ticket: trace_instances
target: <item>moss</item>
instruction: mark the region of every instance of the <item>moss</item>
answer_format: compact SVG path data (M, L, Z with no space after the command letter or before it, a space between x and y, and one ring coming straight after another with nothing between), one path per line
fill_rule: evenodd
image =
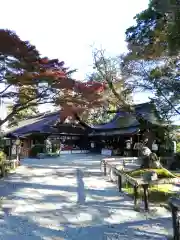
M160 184L162 185L158 185L150 186L149 191L149 201L154 202L166 202L169 198L173 196L177 196L178 194L172 191L172 184ZM126 173L132 177L134 177L134 178L142 176L145 172L149 171L153 171L157 173L158 177L158 179L169 178L173 178L180 177L180 174L176 175L164 168L160 169L137 169L133 171L127 172ZM133 197L134 191L132 185L128 184L130 183L125 183L123 189L123 190L131 196ZM143 190L141 187L139 190L139 198L142 198L143 196Z
M160 203L161 202L166 202L170 197L174 196L178 196L178 194L172 191L171 192L172 185L170 184L165 184L161 185L151 186L149 189L149 201L152 202ZM132 186L129 186L129 184L125 184L124 188L123 186L123 191L127 193L129 196L133 197L133 190ZM139 192L139 198L142 198L143 196L143 190L144 189L140 188L138 194Z
M4 160L6 160L6 156L4 152L0 150L0 164L3 164Z
M158 176L158 179L167 178L174 178L178 177L166 169L164 168L160 169L137 169L133 171L129 172L126 173L132 177L138 177L142 176L145 172L152 171L156 172Z

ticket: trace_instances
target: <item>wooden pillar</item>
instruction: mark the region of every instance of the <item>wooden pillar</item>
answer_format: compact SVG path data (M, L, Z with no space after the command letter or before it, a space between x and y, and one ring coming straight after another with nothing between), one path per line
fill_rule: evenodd
M149 195L148 193L148 189L149 185L148 184L144 184L143 186L144 196L144 207L145 211L149 211L149 203L148 196L149 198L148 194Z
M20 165L20 146L18 146L20 145L16 146L16 160L18 161L18 165Z
M71 144L70 143L71 147L71 151L70 149L72 155L73 145L72 136L70 136L71 142L70 140ZM80 146L80 150L81 152L81 148Z
M9 160L13 159L12 158L12 139L10 139L9 152Z
M178 208L174 206L171 204L172 216L173 233L174 236L173 237L174 240L180 240L180 235L179 226L180 228L179 224L178 213Z
M104 160L104 176L108 175L107 174L106 167L106 162Z
M138 199L138 185L134 185L134 206L137 207Z
M118 175L118 187L120 193L122 190L122 179L121 175Z
M117 182L117 177L114 171L114 168L111 168L110 175L110 181L113 182Z
M123 160L123 165L124 169L126 165L126 162L124 158Z
M5 166L2 162L1 169L1 176L4 177L6 176L5 167Z
M103 174L104 172L104 162L105 161L101 160L100 169Z

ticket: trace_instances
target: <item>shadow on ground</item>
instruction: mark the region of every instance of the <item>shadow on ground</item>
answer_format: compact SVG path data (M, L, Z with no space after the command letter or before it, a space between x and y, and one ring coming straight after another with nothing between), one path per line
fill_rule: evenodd
M17 239L46 239L70 239L77 240L85 239L102 240L104 235L118 234L122 240L127 239L161 239L171 230L171 220L168 214L163 217L160 213L149 215L140 213L133 211L133 204L132 200L125 196L119 194L114 185L104 180L99 170L100 164L100 156L82 155L68 155L53 159L28 159L24 160L23 165L18 169L16 174L12 174L7 178L1 182L1 189L0 193L4 198L2 205L4 215L1 220L0 229L0 239L16 240Z

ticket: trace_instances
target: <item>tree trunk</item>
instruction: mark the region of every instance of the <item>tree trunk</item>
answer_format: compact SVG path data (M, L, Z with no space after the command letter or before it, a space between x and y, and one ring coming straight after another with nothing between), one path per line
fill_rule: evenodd
M146 156L142 158L142 163L140 168L145 169L150 168L150 157L148 156Z
M159 169L163 167L161 164L159 159L155 153L150 153L150 155L148 156L144 156L142 162L141 168L144 169L150 168L153 169Z

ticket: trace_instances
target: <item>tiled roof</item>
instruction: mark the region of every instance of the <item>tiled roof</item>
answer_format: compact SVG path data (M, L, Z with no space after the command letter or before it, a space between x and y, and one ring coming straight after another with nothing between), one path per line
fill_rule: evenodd
M35 116L19 122L18 126L13 127L7 130L5 134L5 135L10 134L15 136L19 136L33 132L50 133L57 133L58 130L53 127L60 119L60 115L59 110L55 112L40 114ZM132 114L121 111L119 111L116 115L113 120L108 123L100 125L91 126L91 130L94 132L95 131L112 130L120 129L118 130L126 129L127 132L130 127L130 131L135 129L136 128L137 129L140 124L137 120ZM151 103L143 103L145 104L141 104L135 105L135 109L136 113L140 114L141 116L149 122L155 125L159 125L160 124L154 105Z
M136 118L136 117L129 113L122 111L118 111L118 112L113 119L109 122L108 123L99 125L91 126L93 130L104 130L119 129L132 127L136 127L140 125L140 124ZM144 104L139 104L134 106L136 113L143 117L143 118L154 125L159 125L160 123L160 121L157 115L157 113L154 104L150 103L142 103Z
M114 130L113 129L110 131L94 131L89 134L89 136L105 136L120 135L131 135L139 132L139 128L137 127L128 127L130 128L126 128Z
M10 134L19 136L25 134L26 134L29 132L42 132L46 133L51 132L54 130L55 131L52 127L60 118L60 116L59 111L56 111L56 112L40 114L31 118L25 119L27 120L20 121L18 125L13 127L9 129L5 133L5 135Z

